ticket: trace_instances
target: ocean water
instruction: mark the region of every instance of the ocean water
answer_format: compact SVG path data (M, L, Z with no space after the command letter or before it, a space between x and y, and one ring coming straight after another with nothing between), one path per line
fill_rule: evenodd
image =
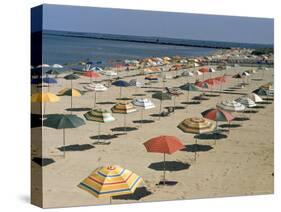
M177 55L182 56L199 56L208 55L214 52L216 49L212 48L194 47L175 45L168 45L153 43L130 42L126 41L110 40L71 36L67 36L47 34L43 34L43 63L52 64L58 63L59 64L71 64L87 60L96 62L97 61L102 61L103 65L109 65L115 63L119 60L144 58L151 57L173 56Z

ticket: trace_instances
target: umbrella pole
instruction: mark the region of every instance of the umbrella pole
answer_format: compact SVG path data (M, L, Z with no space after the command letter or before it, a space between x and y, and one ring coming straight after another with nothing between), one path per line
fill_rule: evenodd
M72 97L73 98L71 94L71 115L72 113L72 109L73 101Z
M162 104L162 100L160 100L159 113L159 121L161 117Z
M166 168L166 166L165 153L164 154L163 168L164 170L163 181L164 186L166 182L165 176Z
M110 196L110 201L109 199L111 205L112 203L112 196Z
M126 126L126 114L124 112L124 131L126 132L127 131Z
M100 141L100 123L98 123L98 144Z
M94 98L94 109L96 106L96 91L95 89Z
M46 104L48 103L44 102L43 109L43 116L45 114L46 110Z
M65 138L65 128L63 128L63 156L65 159L65 145L66 147Z
M174 111L175 113L176 105L176 96L174 96Z
M196 162L197 154L197 138L195 138L195 152L194 159Z
M122 96L122 87L120 87L120 96L119 96L121 100Z

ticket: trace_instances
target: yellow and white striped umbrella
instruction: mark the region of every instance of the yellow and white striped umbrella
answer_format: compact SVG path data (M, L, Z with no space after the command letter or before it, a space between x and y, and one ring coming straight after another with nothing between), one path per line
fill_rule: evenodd
M110 166L100 167L96 169L85 179L77 186L82 189L87 191L93 195L98 198L101 197L109 197L127 194L133 194L138 186L142 182L142 178L131 171L123 168L117 165Z
M60 100L60 98L56 95L52 93L48 92L44 93L45 92L41 92L33 94L32 93L31 100L33 102L56 102Z

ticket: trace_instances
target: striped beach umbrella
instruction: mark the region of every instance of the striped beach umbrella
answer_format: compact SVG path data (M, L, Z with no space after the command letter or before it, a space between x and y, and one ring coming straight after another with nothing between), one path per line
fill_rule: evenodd
M263 102L263 99L261 97L254 93L249 93L251 94L245 95L256 103L261 102Z
M103 92L108 90L108 88L102 84L98 83L90 83L92 84L85 85L84 88L89 91L94 91L94 107L96 106L97 92Z
M213 132L215 128L215 125L210 121L204 118L194 117L190 118L188 118L183 120L177 127L182 131L185 133L189 133L196 134L206 133ZM195 161L196 159L197 151L195 151ZM195 145L197 145L197 139L195 139Z
M73 97L78 97L82 95L80 90L72 88L67 88L63 89L58 92L58 96L70 96L71 98L70 106L71 110L71 114L72 113L73 99Z
M52 114L47 116L47 119L44 120L43 123L44 126L56 129L62 129L63 131L63 148L64 158L65 156L65 148L66 144L65 139L65 129L72 128L77 128L83 125L85 125L85 121L81 118L75 115L69 114Z
M39 103L40 105L40 115L42 112L42 104L44 104L44 113L42 114L45 114L46 103L49 102L57 102L61 99L58 96L52 93L48 92L47 93L43 92L40 92L32 94L31 98L31 102L35 103Z
M143 109L140 110L141 114L141 123L143 120L143 110L147 110L150 109L155 108L155 105L150 99L146 98L137 98L132 101L133 105L137 106Z
M174 136L160 135L162 136L155 137L150 139L144 143L143 143L147 151L148 152L159 153L163 153L164 157L163 164L164 162L164 168L163 173L164 171L163 178L163 184L165 185L166 180L165 177L166 166L165 163L166 162L165 157L166 154L172 154L179 150L183 149L184 147L183 143L176 137Z
M110 197L110 203L113 196L125 195L126 194L133 194L142 181L143 181L141 177L129 170L121 167L117 165L108 166L100 167L94 170L89 176L79 183L78 187L88 192L93 195L97 198L104 197Z
M246 107L251 108L251 107L255 107L256 105L256 104L253 100L246 96L242 96L242 97L237 98L235 101L240 103Z
M240 103L233 100L224 100L222 101L216 105L219 109L225 110L229 112L241 112L245 110L245 106Z
M136 110L136 109L132 103L128 101L120 101L111 108L112 113L117 113L124 114L124 129L126 132L126 114L132 113L137 111Z
M93 121L98 123L98 144L100 141L100 124L103 123L107 123L115 121L115 118L113 117L111 112L106 110L100 109L93 109L84 114L84 117L89 121Z

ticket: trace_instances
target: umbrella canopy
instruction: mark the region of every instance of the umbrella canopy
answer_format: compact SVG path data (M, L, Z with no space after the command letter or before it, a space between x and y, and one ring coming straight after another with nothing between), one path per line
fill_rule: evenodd
M133 104L127 101L120 101L111 108L112 112L115 113L127 114L131 113L136 112L136 109Z
M267 90L272 90L273 91L274 90L273 83L272 82L268 82L268 83L262 85L261 88L263 88Z
M51 66L47 64L42 64L35 67L38 68L47 68Z
M131 85L126 81L122 80L119 80L115 81L111 84L116 86L119 87L128 87Z
M47 119L44 120L43 123L44 126L57 129L76 128L81 126L85 124L85 121L81 118L75 115L69 114L50 114L52 115L48 115Z
M217 71L213 68L209 68L208 71L208 72L213 73Z
M187 83L185 84L181 86L180 85L180 89L187 91L200 91L197 86L193 83Z
M244 110L245 110L245 106L240 103L233 100L224 100L217 104L217 107L223 110L224 110L232 112L240 112Z
M195 83L195 84L197 87L204 88L208 89L209 87L208 83L202 81L198 81L196 82Z
M157 92L153 94L152 93L152 98L154 98L162 101L165 100L171 100L171 98L172 98L170 94L166 93L165 93L161 91L162 92Z
M104 70L102 68L95 66L96 67L93 67L92 66L91 71L102 72Z
M234 75L233 74L232 78L239 79L243 78L241 74L239 73Z
M110 166L100 167L96 169L86 178L78 185L78 187L90 193L96 197L109 197L127 194L133 194L138 186L142 182L142 178L131 171L120 167L116 165Z
M59 96L72 96L76 97L81 96L81 91L77 89L70 88L67 88L60 90L58 93Z
M269 90L266 89L262 87L261 87L257 89L252 92L260 96L268 96L269 94Z
M145 98L137 98L135 99L134 99L132 103L136 106L143 107L143 109L146 109L144 110L155 108L155 106L153 102L149 99Z
M182 121L178 126L178 128L182 130L183 132L188 133L200 134L203 133L211 132L215 129L215 125L211 122L208 120L204 118L192 117L194 118L188 118Z
M160 153L171 154L175 152L184 148L184 146L180 140L177 137L173 136L169 136L163 135L161 136L155 137L145 142L144 145L147 151L150 152Z
M89 84L83 87L86 89L90 91L95 91L100 92L107 91L108 89L107 87L102 84L98 83L93 83Z
M191 77L195 75L190 71L184 71L180 74L183 76Z
M146 77L145 75L145 80L149 80L153 81L154 80L158 80L159 78L159 76L155 75L147 75Z
M59 72L53 69L51 69L47 71L44 73L52 75L56 75L61 74Z
M193 74L199 76L203 75L203 73L197 70L197 71L192 72L195 73Z
M53 64L53 66L51 67L56 68L63 68L63 66L59 64Z
M96 78L100 77L100 74L96 73L98 72L92 71L86 71L83 73L83 77L84 76L91 78Z
M75 80L80 78L78 75L74 74L71 74L64 76L64 79L69 80Z
M243 76L247 77L251 75L246 71L245 70L242 74L242 76Z
M212 108L210 109L209 109L201 113L201 115L205 118L209 119L209 120L225 122L229 122L233 120L235 117L231 114L228 112L220 109L216 109Z
M204 80L203 82L208 84L209 86L213 86L220 83L218 82L220 81L215 80L217 79L212 78L210 79Z
M200 68L198 71L202 73L205 73L209 72L209 68L207 67L202 67L204 68Z
M48 92L47 93L41 92L37 93L36 93L31 96L31 101L34 102L56 102L60 100L60 98L56 95L52 93Z
M246 96L255 102L255 103L262 102L263 102L263 99L261 97L254 93L251 93Z
M46 77L44 78L43 79L44 84L45 83L52 84L56 84L57 82L57 80L53 78Z
M235 101L240 103L246 107L251 108L251 107L255 107L256 105L256 104L253 100L246 96L241 96L243 97L240 97L237 99Z
M84 114L84 116L87 120L92 121L98 122L101 123L106 123L110 122L115 121L115 119L109 111L100 109L93 109Z

